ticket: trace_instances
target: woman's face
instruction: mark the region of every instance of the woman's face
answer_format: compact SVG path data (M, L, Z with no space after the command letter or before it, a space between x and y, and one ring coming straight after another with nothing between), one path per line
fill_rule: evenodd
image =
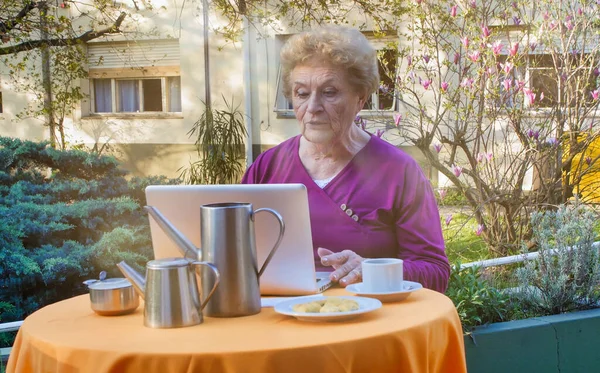
M325 145L339 140L344 141L345 136L349 136L349 131L354 121L356 115L362 108L364 101L348 81L347 74L345 70L321 64L305 64L294 67L290 76L292 88L292 101L295 115L300 124L301 133L305 139L312 143Z

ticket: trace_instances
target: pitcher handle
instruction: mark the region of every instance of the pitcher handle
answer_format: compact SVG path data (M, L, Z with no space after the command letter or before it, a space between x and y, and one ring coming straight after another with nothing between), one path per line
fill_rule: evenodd
M204 265L208 267L214 272L215 276L215 282L212 289L209 293L205 300L200 305L200 311L202 311L205 307L207 303L210 299L211 298L220 282L220 274L217 268L214 264L208 262L204 262L197 261L190 263L195 266L196 272L200 266Z
M274 254L278 248L283 238L285 230L285 225L282 216L276 211L272 209L268 208L260 208L256 210L255 209L254 214L264 211L271 213L278 220L280 229L280 233L278 238L274 246L271 250L264 262L258 273L258 277L260 277L264 271L271 260Z

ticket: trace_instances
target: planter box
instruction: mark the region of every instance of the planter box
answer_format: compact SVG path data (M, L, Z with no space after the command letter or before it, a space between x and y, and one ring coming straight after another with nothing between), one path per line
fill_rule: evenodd
M465 335L465 345L468 373L545 373L600 372L600 353L598 353L598 344L600 340L600 309L595 309L558 315L498 323L476 328L471 336Z

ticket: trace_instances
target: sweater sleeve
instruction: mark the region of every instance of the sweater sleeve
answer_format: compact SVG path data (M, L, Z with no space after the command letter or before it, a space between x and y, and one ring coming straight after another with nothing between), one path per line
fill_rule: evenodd
M446 255L440 218L432 187L419 168L405 174L401 207L396 220L396 235L400 249L399 257L404 260L404 276L406 280L419 282L425 287L444 293L446 289L450 274L450 266Z

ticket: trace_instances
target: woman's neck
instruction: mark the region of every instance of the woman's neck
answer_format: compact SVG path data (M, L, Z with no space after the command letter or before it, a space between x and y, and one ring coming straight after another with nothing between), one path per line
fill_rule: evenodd
M370 138L370 135L357 127L351 129L348 135L343 139L335 139L334 141L324 144L318 144L310 142L303 137L300 140L300 148L299 150L301 158L310 157L316 161L327 160L330 162L346 161L353 158L368 142Z

